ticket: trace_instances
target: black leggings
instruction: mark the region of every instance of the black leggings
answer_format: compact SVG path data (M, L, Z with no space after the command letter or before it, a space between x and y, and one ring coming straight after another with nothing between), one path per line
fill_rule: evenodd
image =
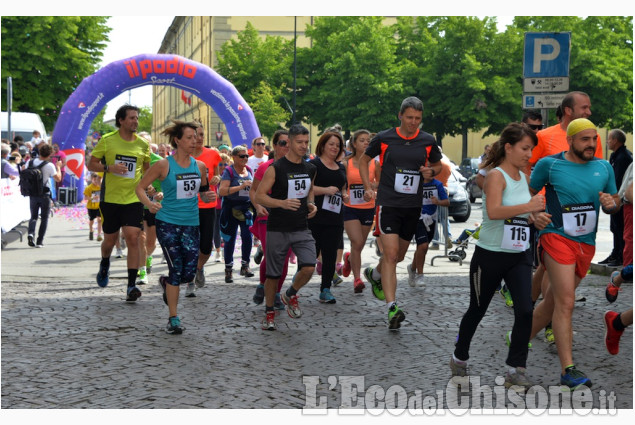
M470 264L470 305L460 324L458 339L454 353L459 360L468 360L470 344L478 326L485 314L498 285L504 279L509 290L514 304L514 314L515 318L512 330L512 340L508 353L506 364L511 367L525 367L528 353L528 344L532 326L533 308L531 297L532 259L530 249L520 253L507 253L490 251L477 246Z
M322 271L320 291L326 288L330 288L334 276L338 249L343 237L343 226L333 226L317 224L312 224L309 220L309 227L315 240L316 250L316 255L319 256L321 252L322 260Z

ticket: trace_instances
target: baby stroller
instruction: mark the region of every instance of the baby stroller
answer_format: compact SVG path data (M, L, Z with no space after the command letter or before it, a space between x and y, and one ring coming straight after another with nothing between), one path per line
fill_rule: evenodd
M478 240L480 232L481 227L480 225L475 229L471 230L466 228L455 242L454 240L455 248L451 251L448 252L449 257L450 261L459 261L458 258L464 260L467 255L466 250L471 239Z

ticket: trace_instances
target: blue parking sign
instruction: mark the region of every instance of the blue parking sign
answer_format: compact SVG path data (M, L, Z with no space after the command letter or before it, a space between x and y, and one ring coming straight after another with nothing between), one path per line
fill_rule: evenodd
M570 32L551 33L543 32L541 33L525 33L523 76L524 78L539 77L569 77L571 34Z

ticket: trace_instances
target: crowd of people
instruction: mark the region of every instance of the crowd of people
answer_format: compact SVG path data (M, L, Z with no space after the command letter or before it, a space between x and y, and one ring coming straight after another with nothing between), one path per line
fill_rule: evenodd
M86 167L92 174L84 193L90 224L89 239L93 239L95 225L102 252L96 281L101 288L108 285L111 253L123 240L128 250L126 302L137 302L152 270L152 254L158 241L169 271L158 278L168 310L167 333L180 334L184 330L177 312L180 285L186 286L185 297L193 297L206 283L205 266L215 252L214 262L225 262L225 283L233 283L234 250L240 232L240 277L251 278L252 247L257 247L253 260L260 267L253 303L266 305L261 329L276 330L276 310L284 310L294 319L302 316L298 294L316 272L321 277L317 300L328 305L337 303L333 288L353 273L353 292L362 293L368 284L374 297L385 302L388 330L399 330L407 315L397 304L397 268L413 241L416 245L413 261L406 265L409 286L423 286L423 266L429 246L438 240L440 209L449 205L447 189L448 166L434 137L422 130L423 103L417 97L407 97L399 107L399 125L376 133L361 128L345 140L340 127L327 128L319 138L314 155L309 150L309 130L300 124L275 132L269 149L263 136L253 140L251 152L246 146L207 148L201 123L176 121L162 133L169 143L156 145L148 134L137 133L139 109L126 104L116 112L117 130L104 136L94 148ZM545 328L548 341L556 344L561 366L560 384L572 389L593 384L572 359L572 317L576 288L587 273L594 254L599 210L611 215L611 229L615 235L613 253L602 263L623 268L613 274L605 292L608 302L615 302L623 282L632 281L632 155L625 147L625 132L613 129L609 134L610 162L602 159L601 141L592 120L589 95L573 91L563 99L557 124L543 129L540 113L528 113L521 122L507 124L497 141L484 151L476 183L483 188L483 218L469 272L469 306L461 320L449 366L453 376L467 376L470 345L496 291L503 291L514 312L514 323L505 337L508 347L505 386L527 388L532 385L527 370L529 341ZM29 223L29 246L43 246L49 197L32 197L32 219ZM607 350L617 355L621 334L632 321L632 311L605 313ZM58 149L43 143L33 167L45 162L46 176L60 182L63 162L46 162ZM372 229L380 253L378 263L363 269L361 255ZM19 176L20 168L4 158L20 152L3 146L3 177ZM296 264L290 286L283 290L290 264ZM36 240L34 224L40 210L43 219ZM344 234L350 242L350 251L344 252Z

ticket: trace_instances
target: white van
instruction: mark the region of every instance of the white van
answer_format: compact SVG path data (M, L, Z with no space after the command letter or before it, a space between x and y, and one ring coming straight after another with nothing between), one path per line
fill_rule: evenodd
M30 141L33 136L33 131L36 130L40 132L42 139L48 141L48 135L41 119L38 114L23 112L11 112L11 134L8 133L8 112L1 112L0 126L2 139L7 139L12 142L16 135L22 136L25 142Z

